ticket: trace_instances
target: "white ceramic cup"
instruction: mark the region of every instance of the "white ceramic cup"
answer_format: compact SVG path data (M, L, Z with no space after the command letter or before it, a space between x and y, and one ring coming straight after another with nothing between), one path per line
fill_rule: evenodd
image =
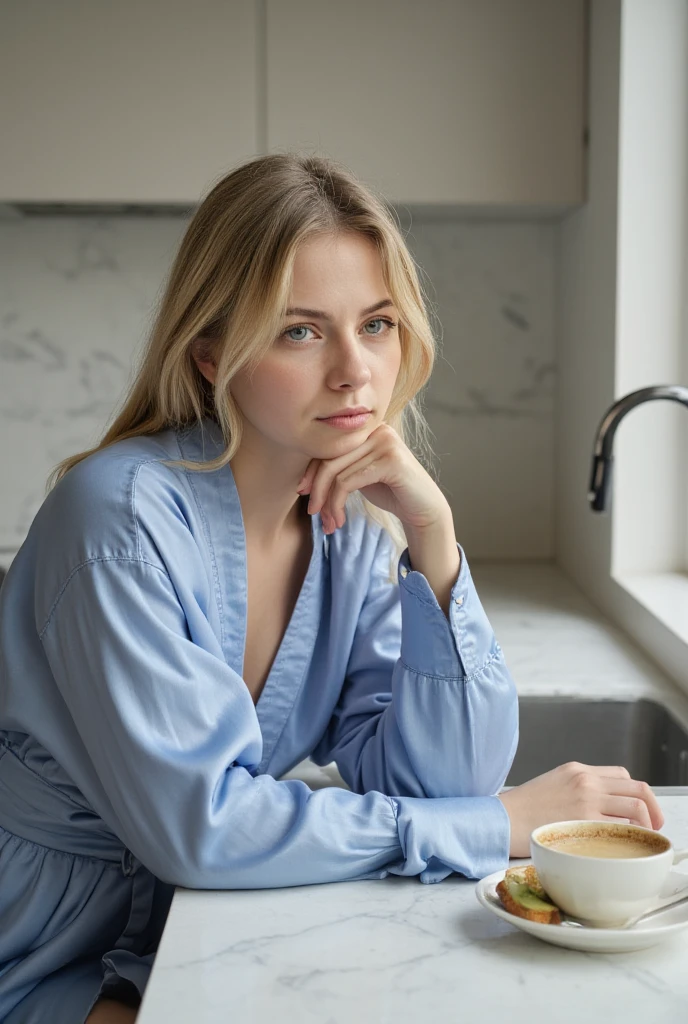
M688 850L675 851L670 841L658 832L638 826L607 821L574 820L553 823L537 828L531 833L530 844L532 859L543 886L556 905L565 912L597 927L617 927L654 906L673 865L688 857ZM595 838L605 836L641 840L649 844L654 851L651 855L631 858L602 858L569 853L549 845L566 837Z

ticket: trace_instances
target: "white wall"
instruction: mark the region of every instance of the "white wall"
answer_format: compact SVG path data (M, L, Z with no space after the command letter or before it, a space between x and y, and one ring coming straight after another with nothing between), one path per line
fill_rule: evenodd
M600 604L611 557L611 518L590 512L587 495L593 440L602 413L614 400L614 343L616 327L616 270L618 135L620 43L620 0L604 0L592 3L590 33L590 149L588 169L588 202L583 208L567 217L559 227L557 291L557 347L559 372L556 399L556 554L558 562L589 596Z
M645 0L625 0L621 25L621 67L620 80L618 268L615 391L618 396L651 384L684 384L685 316L688 188L688 1L668 0L649 6ZM615 443L612 570L615 575L685 569L686 501L688 409L670 401L650 402L634 410L620 425Z
M632 389L658 383L679 383L682 371L678 352L682 344L682 256L686 250L685 216L688 28L686 0L666 0L652 5L643 0L593 0L591 7L589 202L561 224L558 242L557 318L559 382L556 400L557 473L556 478L556 559L592 600L634 638L681 685L688 690L687 644L653 616L614 576L675 563L685 521L685 457L682 448L688 410L655 402L634 410L618 429L615 445L615 475L611 513L600 515L589 510L587 495L593 440L602 414L615 399Z
M557 226L543 221L491 223L426 220L415 210L407 241L429 278L428 290L444 330L444 348L428 395L427 408L440 459L441 480L454 507L458 536L472 559L552 559L553 551L554 238ZM96 442L125 388L136 350L143 342L155 299L187 221L171 217L97 216L34 216L0 222L0 481L0 564L7 563L23 539L43 496L46 477L59 460Z

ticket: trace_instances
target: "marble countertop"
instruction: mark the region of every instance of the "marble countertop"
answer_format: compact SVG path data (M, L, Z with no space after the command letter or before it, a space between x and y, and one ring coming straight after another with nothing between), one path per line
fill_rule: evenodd
M583 1016L648 1023L684 1018L688 1013L688 932L650 950L621 954L591 954L554 948L528 936L481 909L474 896L474 883L454 875L437 885L423 885L416 879L393 878L283 889L221 892L177 890L137 1024L214 1023L233 1019L248 1024L272 1024L276 1020L306 1024L389 1024L430 1020L524 1020L536 1012L552 1024L579 1024ZM474 580L521 694L619 698L649 697L662 703L688 729L688 696L670 681L551 564L472 566ZM679 848L688 846L688 790L657 789L666 820L663 830ZM333 764L322 769L305 761L288 774L314 786L344 785Z
M688 931L645 951L612 954L584 953L554 947L522 933L478 905L472 882L454 875L436 885L424 885L415 878L340 883L271 890L233 891L177 891L137 1024L225 1024L228 1020L251 1024L350 1024L415 1024L427 1021L532 1021L535 1015L551 1024L579 1024L583 1020L621 1020L628 1024L685 1020L688 1015ZM666 822L663 830L678 847L688 846L688 797L660 796Z
M610 622L554 564L479 565L471 567L474 581L520 694L524 696L552 694L589 698L650 698L664 705L684 728L688 729L688 696L618 628Z

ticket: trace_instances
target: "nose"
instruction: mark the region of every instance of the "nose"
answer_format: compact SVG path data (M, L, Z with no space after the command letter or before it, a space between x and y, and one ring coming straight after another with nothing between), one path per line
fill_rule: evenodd
M332 356L326 379L327 386L335 390L358 390L371 380L371 373L364 350L356 337L351 338L347 336L340 339L331 346Z

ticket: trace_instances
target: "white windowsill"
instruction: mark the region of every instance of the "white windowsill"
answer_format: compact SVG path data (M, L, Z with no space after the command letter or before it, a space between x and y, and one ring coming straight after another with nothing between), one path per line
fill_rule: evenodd
M658 573L613 574L614 580L648 612L648 625L650 629L653 620L673 633L677 639L686 645L686 654L688 658L688 574L677 572L656 572Z

